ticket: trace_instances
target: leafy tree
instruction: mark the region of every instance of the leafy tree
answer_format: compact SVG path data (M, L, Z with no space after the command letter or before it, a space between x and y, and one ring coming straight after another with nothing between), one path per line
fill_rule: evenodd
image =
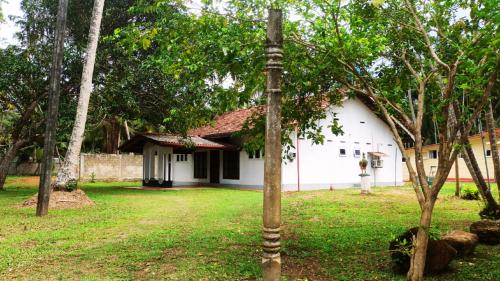
M44 99L46 95L47 80L45 74L46 69L34 59L28 51L11 45L10 47L0 50L0 74L0 107L1 133L2 137L0 144L3 148L0 155L0 189L4 189L3 188L9 167L20 148L30 143L40 134L40 130L43 120L43 114L41 107L44 103Z
M345 5L338 1L309 2L298 6L308 23L294 40L324 54L339 67L337 75L332 74L333 78L353 91L374 101L393 133L400 149L404 153L402 137L397 127L402 124L415 138L415 160L406 162L422 213L412 256L411 268L407 275L408 280L422 280L432 211L438 195L461 146L466 140L473 123L488 100L495 82L498 65L498 45L486 43L494 40L496 26L491 22L493 9L492 2L478 6L483 16L481 24L475 25L457 16L457 10L468 4L455 1L444 1L429 3L415 3L408 1L384 1L375 5L366 1L351 1ZM436 117L439 145L439 159L438 170L432 183L427 181L427 175L423 166L423 122L425 113ZM417 95L416 118L410 115L411 106L406 102L406 92L408 88L415 89ZM461 107L458 102L461 98L460 84L471 88L468 94L469 105Z

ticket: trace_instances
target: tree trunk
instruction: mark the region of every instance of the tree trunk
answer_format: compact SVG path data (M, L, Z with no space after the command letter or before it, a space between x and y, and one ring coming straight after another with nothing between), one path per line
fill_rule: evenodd
M486 202L489 206L494 208L498 208L498 205L496 201L493 197L491 191L488 187L486 181L485 181L474 154L469 142L464 144L464 149L463 158L465 163L481 195Z
M455 185L456 183L455 192L455 197L459 198L460 196L460 188L459 171L459 164L458 157L455 161Z
M56 141L56 130L57 126L60 90L60 83L64 53L64 38L66 26L68 0L59 0L53 53L51 71L50 71L49 94L47 116L46 127L44 139L44 152L42 164L36 213L37 216L43 216L47 215L49 206L51 178L53 159L54 149Z
M486 122L486 127L488 132L490 145L491 154L492 162L493 162L495 179L499 193L499 199L500 197L500 158L497 145L496 132L495 122L492 104L490 100L490 102L485 116Z
M74 125L65 158L58 173L55 188L60 189L65 187L69 180L73 180L77 178L76 172L79 161L79 157L84 136L85 127L87 118L88 108L92 87L92 81L99 35L104 3L104 0L95 0L93 10L89 34L89 40L87 46L86 55L83 67L78 105Z
M105 132L105 140L104 153L112 154L116 154L118 151L119 144L120 138L120 124L117 118L113 117L108 120L106 125L104 126Z
M431 225L432 213L435 201L432 197L426 200L433 200L431 201L427 201L423 206L420 220L420 224L416 238L414 238L413 243L412 254L410 268L407 274L407 280L412 281L422 281L424 276L426 259L427 250L429 237L428 233Z
M14 143L11 147L10 146L4 156L0 159L0 190L5 190L4 185L8 174L9 168L16 155L17 151L25 144L28 142L25 140L18 140L14 142Z
M130 134L128 125L127 120L124 120L124 124L125 132L127 140L130 140Z

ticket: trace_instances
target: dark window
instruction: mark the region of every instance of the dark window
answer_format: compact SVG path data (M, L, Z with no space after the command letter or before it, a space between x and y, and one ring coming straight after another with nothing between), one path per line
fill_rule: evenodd
M345 157L346 155L346 149L342 148L341 148L339 152L340 152L340 156Z
M491 157L492 155L491 150L486 150L486 157Z
M260 159L261 158L260 151L261 150L256 150L255 153L255 157L256 159Z
M195 152L194 155L194 178L203 179L207 178L207 161L208 157L207 156L207 152Z
M361 151L359 149L355 149L354 152L354 157L359 158L361 155Z
M402 157L402 162L406 162L406 158L404 157Z
M365 121L360 121L361 124L365 124Z
M176 155L176 161L180 161L180 155Z
M223 154L223 178L226 179L236 179L236 180L240 178L239 171L239 151L224 151Z
M248 155L249 155L249 159L259 159L261 158L261 154L260 150L256 150L255 152L249 152Z
M387 146L392 146L392 144L388 144Z
M437 150L430 150L428 154L429 155L429 159L436 159L438 158L438 154Z

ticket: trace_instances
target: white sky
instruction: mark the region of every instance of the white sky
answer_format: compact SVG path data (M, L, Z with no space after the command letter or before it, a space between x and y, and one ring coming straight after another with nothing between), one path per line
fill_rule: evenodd
M21 0L4 0L6 1L1 3L2 7L2 11L4 15L6 22L1 24L0 25L0 49L10 44L16 44L16 40L13 35L19 30L9 18L10 15L17 16L23 15L20 9L20 4Z
M20 9L20 4L21 0L3 0L6 2L0 2L5 19L5 23L0 23L0 48L3 48L10 44L16 44L17 41L14 35L19 29L9 18L9 16L21 16L22 12ZM191 3L187 5L192 9L194 13L197 13L202 5L200 0L190 0ZM220 3L225 0L216 0L215 3Z

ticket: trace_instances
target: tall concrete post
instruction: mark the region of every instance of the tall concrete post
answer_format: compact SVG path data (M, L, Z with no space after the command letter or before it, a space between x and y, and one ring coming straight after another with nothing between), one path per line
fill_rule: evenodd
M283 69L283 43L282 20L282 10L270 9L268 18L266 48L267 61L266 66L267 79L266 84L267 103L266 126L265 144L264 187L263 210L263 255L262 260L264 281L279 281L281 274L280 239L281 213L281 155L282 151L281 140L281 84Z

